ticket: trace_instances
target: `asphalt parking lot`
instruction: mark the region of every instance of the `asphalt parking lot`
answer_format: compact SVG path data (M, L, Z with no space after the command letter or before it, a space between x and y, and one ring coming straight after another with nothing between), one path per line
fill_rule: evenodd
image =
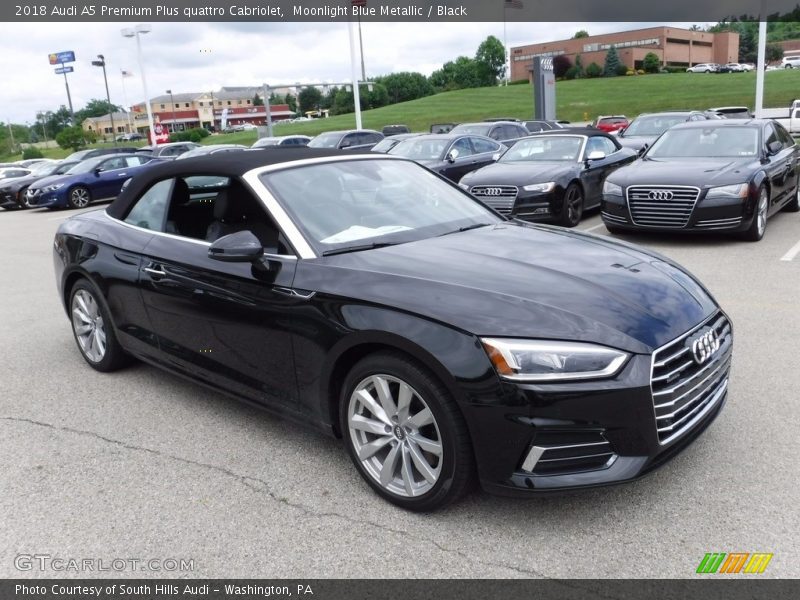
M192 559L192 572L121 571L121 576L270 577L465 577L690 578L706 552L769 552L775 555L762 577L800 577L796 447L800 420L800 312L800 251L800 214L782 213L769 220L765 240L750 244L726 237L624 237L667 254L690 269L705 283L734 321L736 339L729 402L713 426L692 446L657 472L632 484L553 497L510 500L475 491L459 504L434 514L416 515L395 508L373 494L355 471L338 441L287 423L148 366L139 365L108 376L91 370L79 355L55 288L51 252L53 232L72 211L0 211L0 280L3 290L0 323L0 390L0 524L0 577L115 576L117 572L18 571L14 557L37 554L68 559ZM578 227L608 236L595 210Z

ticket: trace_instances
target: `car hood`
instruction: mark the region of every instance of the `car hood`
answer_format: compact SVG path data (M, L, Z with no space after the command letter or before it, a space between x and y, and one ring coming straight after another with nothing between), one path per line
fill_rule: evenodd
M659 137L656 134L651 136L632 136L628 137L622 136L618 136L618 142L624 147L636 150L640 149L646 145L649 146Z
M590 341L634 352L648 353L697 325L718 308L712 297L693 277L664 257L597 236L547 226L510 222L390 247L299 261L294 287L386 306L431 318L477 335Z
M71 182L73 178L76 178L76 175L69 175L61 174L59 175L55 175L47 176L43 178L37 180L30 185L30 189L38 189L43 188L56 183Z
M26 176L22 177L14 178L0 182L0 190L17 190L30 184L36 181L40 178L36 176Z
M669 185L693 185L701 188L740 183L748 181L754 169L752 157L746 160L698 158L692 161L687 159L672 160L643 158L614 172L608 179L614 183L623 186L644 184Z
M529 183L538 183L558 180L563 175L574 172L579 163L570 161L522 161L518 162L496 163L486 166L464 176L460 182L471 186L486 184L506 184L517 185Z

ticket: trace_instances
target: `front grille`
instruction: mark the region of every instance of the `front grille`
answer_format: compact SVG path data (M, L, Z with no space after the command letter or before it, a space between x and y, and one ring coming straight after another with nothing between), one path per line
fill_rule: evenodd
M699 188L684 186L629 186L627 190L628 205L633 223L637 225L657 227L676 228L682 228L687 225L700 192Z
M603 468L609 465L616 455L611 445L605 438L601 432L576 432L545 432L537 434L534 444L528 452L522 465L522 469L537 475L552 475L588 471Z
M508 214L512 211L519 190L516 186L502 185L482 185L471 187L470 193L502 214Z
M735 218L704 220L696 222L694 226L698 228L709 229L725 229L738 227L741 223L743 217L735 217Z
M732 325L721 311L708 320L655 352L652 361L651 385L659 443L665 444L676 438L696 424L723 396L727 387L732 353ZM719 338L719 347L704 364L697 364L691 346L696 335L713 328Z
M625 224L629 221L623 216L614 215L610 213L603 211L601 213L601 218L613 224Z

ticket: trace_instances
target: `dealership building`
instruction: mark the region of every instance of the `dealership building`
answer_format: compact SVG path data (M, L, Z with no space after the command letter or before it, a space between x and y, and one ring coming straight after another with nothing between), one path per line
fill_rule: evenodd
M677 66L686 67L701 63L725 63L738 61L739 47L739 34L734 32L713 33L664 26L622 32L533 44L511 48L511 80L529 79L533 57L551 58L564 54L574 64L576 56L580 55L584 68L593 62L603 67L608 49L613 46L617 49L621 62L632 69L640 69L645 56L651 52L658 56L663 66Z

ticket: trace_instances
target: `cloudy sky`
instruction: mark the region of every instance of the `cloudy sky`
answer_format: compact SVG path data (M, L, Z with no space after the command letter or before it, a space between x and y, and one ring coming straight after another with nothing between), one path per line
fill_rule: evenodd
M152 23L152 32L141 37L149 95L153 98L171 88L174 93L213 90L224 86L344 81L350 78L348 25L344 23ZM22 123L35 121L36 111L55 109L67 102L63 76L55 75L48 61L48 53L71 50L76 53L75 72L68 76L74 110L82 108L91 98L105 98L101 69L90 65L97 54L105 54L112 102L125 105L120 68L134 72L135 77L124 80L129 105L144 99L134 40L120 36L125 23L43 23L5 24L0 39L0 69L5 83L0 87L0 121ZM473 56L478 46L489 34L503 39L503 23L363 23L362 30L367 77L402 70L412 70L428 74L459 55ZM597 34L654 25L649 23L508 23L507 28L508 46L570 38L579 28Z

